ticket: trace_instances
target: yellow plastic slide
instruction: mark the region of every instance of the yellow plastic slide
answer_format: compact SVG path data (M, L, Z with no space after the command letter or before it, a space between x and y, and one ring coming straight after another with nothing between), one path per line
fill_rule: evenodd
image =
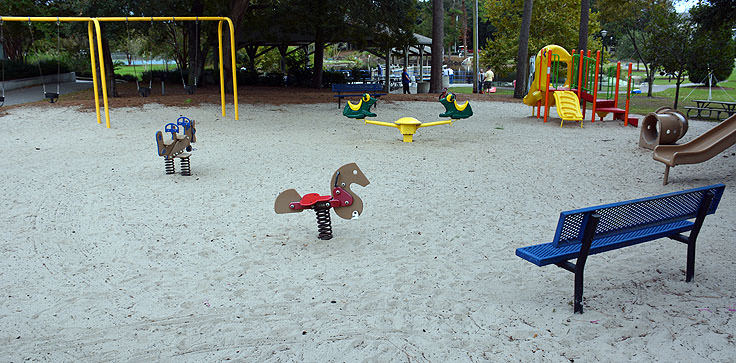
M562 120L561 125L562 128L564 121L580 121L581 129L583 126L583 122L582 124L583 116L580 107L580 103L576 93L569 91L557 91L553 93L558 114Z
M556 45L548 45L540 50L535 58L535 75L528 94L523 98L523 103L529 106L536 106L537 102L544 99L545 93L539 89L540 79L543 89L546 85L547 79L547 58L552 54L559 56L559 62L567 64L566 84L562 87L569 87L569 82L571 78L572 64L572 56L563 48ZM549 102L554 102L551 98Z

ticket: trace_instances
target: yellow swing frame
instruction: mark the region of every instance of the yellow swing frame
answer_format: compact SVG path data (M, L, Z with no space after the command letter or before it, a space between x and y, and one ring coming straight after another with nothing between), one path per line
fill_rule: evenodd
M100 22L127 21L218 21L219 59L220 84L222 116L226 116L225 103L225 89L224 80L222 26L225 21L229 26L231 60L235 119L239 120L237 85L237 70L235 66L235 56L234 27L231 19L227 17L173 17L85 17L30 17L4 16L0 15L0 21L56 22L88 22L88 34L90 49L90 58L93 77L97 123L101 125L101 118L97 71L97 63L95 57L95 35L98 49L102 49L102 43ZM107 129L111 127L109 113L107 87L102 87L103 100L106 124ZM106 84L105 68L102 52L98 52L100 75L102 84Z

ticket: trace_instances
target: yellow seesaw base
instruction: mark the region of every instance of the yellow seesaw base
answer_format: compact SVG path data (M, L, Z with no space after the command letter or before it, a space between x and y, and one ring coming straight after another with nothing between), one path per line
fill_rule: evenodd
M416 119L411 117L403 117L392 123L369 120L365 120L365 124L372 124L382 126L398 128L403 136L403 142L413 142L413 135L418 128L448 124L452 125L452 120L448 120L425 123L422 123Z

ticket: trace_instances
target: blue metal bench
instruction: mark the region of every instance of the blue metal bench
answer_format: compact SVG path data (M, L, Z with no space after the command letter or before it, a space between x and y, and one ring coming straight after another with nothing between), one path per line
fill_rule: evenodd
M381 84L371 83L365 84L332 84L332 92L338 93L332 97L338 97L338 108L342 107L341 106L341 99L345 97L358 96L363 96L364 93L369 93L373 97L377 97L387 94L383 92L383 87Z
M562 212L558 224L553 242L518 248L516 255L538 266L554 264L575 274L574 295L574 313L582 313L583 277L587 256L666 237L687 244L687 260L686 281L690 282L694 274L695 243L703 222L706 215L715 213L725 187L722 183L704 187L628 201ZM690 230L689 236L682 235L682 233ZM576 263L570 263L570 259L576 259Z

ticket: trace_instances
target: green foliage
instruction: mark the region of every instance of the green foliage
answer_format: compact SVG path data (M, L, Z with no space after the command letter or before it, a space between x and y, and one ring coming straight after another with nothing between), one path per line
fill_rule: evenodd
M603 25L609 33L616 36L620 41L624 38L635 58L643 63L647 71L647 79L651 80L659 66L657 62L658 54L657 47L662 40L661 34L668 29L660 27L656 20L674 11L672 1L668 0L605 0L597 3ZM646 95L651 97L652 91L651 86ZM653 82L649 82L650 87Z
M518 42L523 6L523 0L481 0L480 5L486 20L497 29L493 41L488 43L481 52L480 60L484 67L489 66L497 73L514 69L518 48ZM580 3L576 0L535 0L533 9L528 51L528 55L533 55L546 45L555 44L569 50L573 49L577 46L580 20ZM597 13L591 13L589 21L589 48L594 52L601 49L601 41L594 36L600 32L600 26Z
M730 12L725 8L717 8L715 4L725 2L711 0L711 4L701 3L691 10L692 17L697 26L693 36L690 57L687 68L690 81L698 83L703 82L709 84L709 72L713 72L714 81L721 81L726 79L731 73L734 67L734 58L736 58L736 42L733 38L732 28L735 24L736 10L730 7ZM714 18L729 21L723 22L714 22Z
M38 65L35 60L30 63L16 61L10 60L6 60L4 65L5 69L5 79L8 80L36 77L40 76ZM57 73L57 64L56 60L44 59L40 60L42 75L51 75ZM68 66L60 63L61 73L71 72Z

